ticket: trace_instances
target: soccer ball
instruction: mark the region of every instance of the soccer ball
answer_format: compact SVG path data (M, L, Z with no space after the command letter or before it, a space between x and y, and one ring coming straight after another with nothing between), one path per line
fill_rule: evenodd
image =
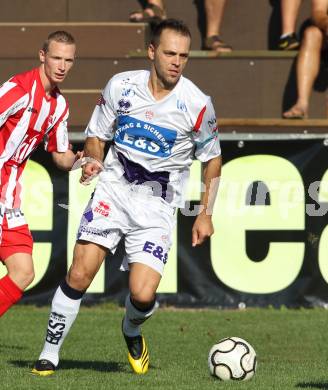
M229 337L221 340L211 348L208 357L208 363L211 374L215 377L223 381L232 380L249 380L254 376L257 365L256 355L255 351L251 345L243 339L236 337Z

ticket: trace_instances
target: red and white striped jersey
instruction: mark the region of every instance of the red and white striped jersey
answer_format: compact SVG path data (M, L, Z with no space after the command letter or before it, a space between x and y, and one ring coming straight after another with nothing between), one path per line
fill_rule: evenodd
M44 139L46 151L65 152L68 148L67 120L69 112L67 103L57 87L53 90L51 96L47 96L40 78L39 69L36 68L30 71L16 75L0 86L0 204L7 208L20 208L21 180L23 170L30 155Z

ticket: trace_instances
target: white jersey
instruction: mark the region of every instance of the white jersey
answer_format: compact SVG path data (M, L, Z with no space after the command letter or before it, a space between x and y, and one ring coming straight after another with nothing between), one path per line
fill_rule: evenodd
M162 190L160 196L173 206L183 207L183 192L193 158L205 162L221 154L215 111L210 98L203 93L188 79L181 77L174 89L161 100L156 100L149 90L148 84L150 72L144 70L119 73L108 82L96 107L86 130L87 137L97 137L106 141L113 141L104 163L105 168L99 179L119 180L123 177L131 183L140 184L155 182L160 184Z

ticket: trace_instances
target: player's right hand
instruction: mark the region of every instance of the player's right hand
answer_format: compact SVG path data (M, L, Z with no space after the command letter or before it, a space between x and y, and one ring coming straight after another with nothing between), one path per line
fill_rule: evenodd
M94 177L96 177L103 169L100 163L98 162L87 162L86 164L82 165L82 172L80 180L79 180L81 184L88 185Z

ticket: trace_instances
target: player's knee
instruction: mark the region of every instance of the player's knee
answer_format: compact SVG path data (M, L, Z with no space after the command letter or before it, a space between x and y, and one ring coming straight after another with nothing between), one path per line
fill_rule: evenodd
M33 268L32 270L26 270L26 271L23 276L24 282L25 282L25 286L24 289L30 285L33 281L35 277L35 274Z
M71 287L76 289L79 290L84 290L88 288L92 281L92 277L87 271L85 268L79 267L73 265L70 270L68 276L68 282Z
M132 302L139 308L143 309L148 308L153 305L156 297L156 295L154 291L150 289L142 289L144 290L134 291L130 291L130 294Z
M34 280L35 276L35 274L34 269L30 270L26 275L26 280L29 286Z
M14 270L14 271L8 273L9 277L23 290L25 290L33 281L35 276L34 269L32 268L27 267L26 269L22 268L18 270Z
M321 30L315 26L310 26L304 31L303 42L304 45L310 45L313 47L314 44L321 46L323 38L323 36Z

